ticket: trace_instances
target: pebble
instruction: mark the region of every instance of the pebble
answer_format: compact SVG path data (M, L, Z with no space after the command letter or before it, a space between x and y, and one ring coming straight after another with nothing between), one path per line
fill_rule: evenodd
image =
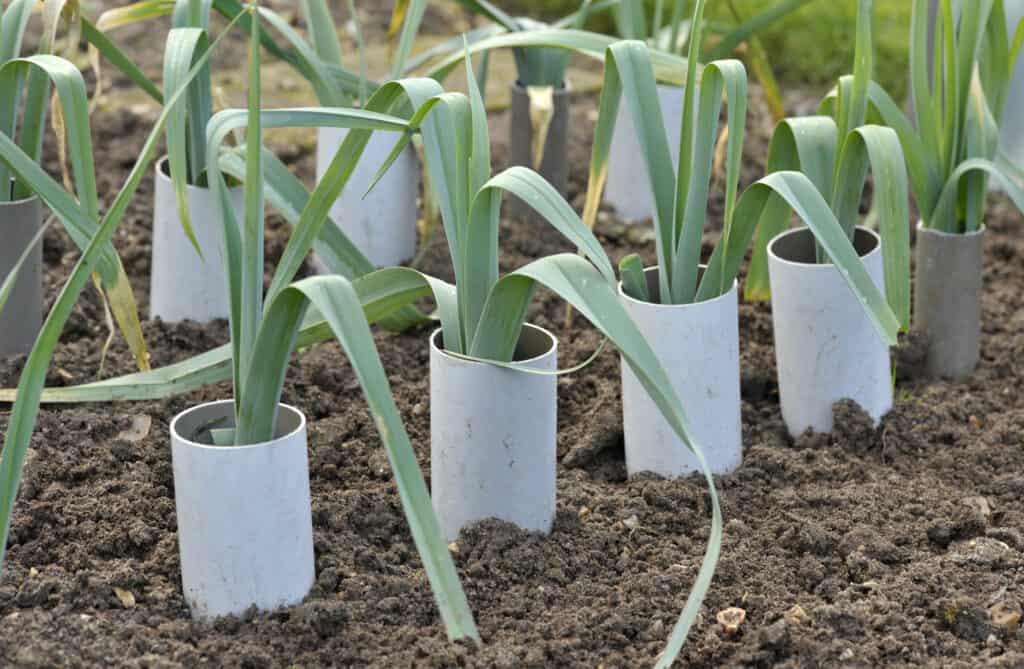
M992 514L992 508L988 499L982 496L965 497L962 502L969 507L977 511L987 520Z
M796 604L787 611L784 616L786 622L792 625L803 625L810 622L810 618L804 609L798 604Z
M718 612L716 616L716 620L722 627L725 633L731 635L737 633L740 627L744 623L746 616L746 610L736 607L731 607Z
M1022 613L1020 608L1016 606L1010 605L1005 602L999 602L992 606L989 610L990 619L995 626L1003 630L1010 635L1014 634L1020 626L1022 619Z
M655 240L655 234L652 226L644 225L631 225L627 227L625 238L629 242L636 245L640 245L650 243Z
M959 543L954 545L949 555L949 560L957 564L972 564L989 567L1002 565L1012 561L1017 553L1011 547L1001 541L988 537L982 537L965 542Z
M150 432L152 424L152 417L145 414L140 414L132 417L130 426L126 429L120 432L116 437L117 440L122 440L131 443L140 441L146 437Z
M136 605L136 601L135 596L131 592L115 586L113 589L116 596L125 609L133 609Z

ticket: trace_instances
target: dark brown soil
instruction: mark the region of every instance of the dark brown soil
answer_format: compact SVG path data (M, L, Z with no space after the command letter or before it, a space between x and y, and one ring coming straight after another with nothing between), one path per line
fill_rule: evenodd
M311 472L318 581L304 604L283 611L209 625L191 622L181 593L167 424L174 414L198 402L229 397L228 384L160 402L49 408L41 412L12 526L9 554L0 587L0 666L11 667L305 667L342 666L649 667L660 652L695 576L708 534L710 509L700 480L626 479L622 445L618 359L612 352L559 383L559 511L553 535L541 538L492 521L467 530L457 542L456 562L486 645L480 650L448 644L405 522L386 459L351 370L337 345L329 343L294 356L283 399L305 410L310 421ZM991 611L1019 612L1024 602L1024 368L1024 250L1018 213L994 196L987 240L982 364L965 383L924 382L901 372L896 406L877 429L853 406L838 404L836 432L790 440L779 415L769 306L747 303L740 308L745 459L738 473L718 479L726 520L721 562L701 617L682 654L683 666L1024 667L1024 635L1019 624L1000 627ZM425 474L429 472L428 352L425 332L377 335L378 345ZM48 378L53 386L95 379L106 332L97 295L87 291L66 329ZM125 110L94 118L102 194L108 203L130 168L148 127ZM116 238L143 309L147 306L152 189L146 181ZM226 325L145 323L156 366L179 360L226 341ZM585 359L600 339L580 318L567 330L562 302L542 293L529 318L560 335L563 367ZM503 269L567 246L511 221L503 226ZM578 202L584 182L595 98L577 99L572 140L572 198ZM51 300L78 254L67 236L53 227L44 246ZM599 226L614 257L639 248L650 261L654 246L608 218ZM442 238L433 239L421 265L429 272L450 277ZM716 612L738 606L748 614L737 634L727 635L715 623ZM131 358L118 340L108 355L104 376L131 371ZM279 256L288 230L272 216L266 257L270 268ZM764 148L763 132L753 133L745 178L755 178ZM0 384L15 385L23 359L0 361ZM288 156L305 178L312 176L312 156L300 151ZM504 156L504 118L493 120L496 163ZM713 225L721 216L717 201L708 213Z

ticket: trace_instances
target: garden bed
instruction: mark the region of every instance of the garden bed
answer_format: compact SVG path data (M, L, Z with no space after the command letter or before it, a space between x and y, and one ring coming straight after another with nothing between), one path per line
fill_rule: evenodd
M658 653L693 579L709 527L707 499L699 480L625 479L617 357L609 351L583 372L559 380L559 511L553 536L544 539L492 522L466 532L456 544L457 564L487 646L481 651L448 645L402 514L388 466L350 368L334 343L298 355L290 370L284 401L302 407L310 417L311 467L318 582L305 604L278 613L208 626L191 622L180 590L167 419L191 404L226 397L227 385L162 402L43 409L13 523L9 559L0 590L0 657L8 667L108 662L130 666L193 666L204 660L226 666L473 664L484 666L629 666L646 663ZM834 434L788 439L779 414L768 305L741 305L745 458L738 473L719 479L727 523L722 558L703 616L684 652L685 661L700 666L785 663L880 665L1024 663L1024 639L992 625L989 608L1024 603L1024 405L1021 398L1023 244L1015 215L997 203L988 223L983 363L969 383L951 384L900 378L896 407L876 431L855 409L841 407ZM378 335L377 341L411 437L428 472L427 347L425 334ZM65 335L49 379L55 385L88 381L96 373L105 333L96 293L88 293ZM155 365L176 361L226 341L226 326L146 324ZM98 143L108 156L99 173L118 184L146 127L127 112L100 121ZM118 240L143 310L147 307L149 182ZM560 300L541 299L531 320L560 334L563 366L583 359L598 346L598 337L579 318L567 332ZM509 267L556 249L558 241L511 222L504 229ZM45 246L50 297L77 255L63 233L52 227ZM731 605L746 609L747 619L734 637L720 632L714 614ZM423 262L427 270L445 277L443 240L436 237ZM130 358L119 342L109 353L107 372L130 370ZM584 177L586 149L580 131L573 138L574 177ZM16 384L19 359L0 366L3 386ZM275 225L267 263L281 250L284 229ZM617 256L634 247L624 235L607 244ZM302 155L299 169L311 173L311 155ZM601 226L605 233L620 237L613 221Z
M303 605L209 625L192 622L181 592L168 430L169 418L190 405L229 396L228 383L168 401L42 409L26 467L0 591L0 665L15 667L86 666L504 666L647 667L660 652L696 574L709 530L709 502L700 479L662 481L646 475L627 481L623 455L618 357L608 351L586 370L559 380L558 513L553 535L542 538L493 521L468 529L451 548L486 646L481 650L448 643L406 524L387 462L354 375L334 342L298 354L290 367L283 400L304 409L310 422L310 457L317 584ZM735 474L718 478L726 521L722 557L701 617L681 655L681 666L1023 666L1024 635L1019 624L1000 627L1024 606L1024 374L1024 245L1018 216L995 195L987 225L982 363L970 381L954 384L917 379L912 345L901 352L895 407L876 430L854 406L838 405L834 433L789 439L779 412L769 306L745 304L740 307L744 464ZM429 474L428 344L425 331L375 337L424 473ZM51 368L48 385L78 384L95 378L107 334L96 292L89 290L77 306ZM147 118L125 109L94 116L101 192L110 198L129 170L148 128ZM148 308L152 179L146 179L116 240L144 313ZM148 323L144 326L156 367L180 360L228 341L226 325ZM579 317L566 329L564 303L546 294L533 306L530 320L559 335L561 367L581 362L599 346L599 336ZM503 225L503 270L556 250L571 250L553 234L509 221ZM570 147L572 200L582 196L597 98L577 96ZM48 305L79 254L63 231L53 226L44 246ZM614 260L637 248L652 263L654 243L637 228L625 229L609 216L597 228ZM765 120L753 112L745 184L762 172ZM421 261L428 274L451 278L440 232ZM313 151L290 144L282 154L308 182L313 176ZM107 355L105 375L132 371L132 358L119 340ZM272 216L266 266L277 264L288 229ZM725 634L714 618L728 606L746 610L746 620L735 634ZM0 361L0 385L15 386L24 358ZM492 118L496 163L503 163L504 115ZM722 216L717 200L708 215Z

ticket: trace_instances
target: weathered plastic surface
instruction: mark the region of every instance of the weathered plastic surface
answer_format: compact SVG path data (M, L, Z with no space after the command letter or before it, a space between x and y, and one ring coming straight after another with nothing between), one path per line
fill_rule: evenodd
M305 416L292 407L280 405L276 440L249 446L209 446L194 442L196 433L217 420L223 428L234 424L232 400L203 404L179 414L171 424L171 442L183 591L194 618L205 620L244 612L252 606L264 611L299 603L311 589L315 576Z
M433 506L447 541L454 541L463 527L483 519L498 518L528 530L549 533L554 522L556 490L557 376L535 374L459 359L443 351L441 330L436 330L430 338L431 443L431 482ZM515 365L554 372L557 366L557 342L553 335L537 326L524 326Z
M619 295L631 318L653 349L669 376L689 420L694 436L714 474L726 474L735 470L742 462L742 439L737 288L735 283L729 292L714 299L688 305L665 305L640 301L624 294L620 283ZM625 455L628 474L650 471L665 477L684 476L699 469L699 462L672 429L627 364L622 362L622 370ZM646 270L650 295L657 296L657 267Z
M530 100L527 89L514 82L511 86L511 103L509 115L508 166L524 166L534 169L552 185L563 197L567 194L569 169L568 158L570 96L568 87L554 90L553 99L554 108L540 166L534 166L532 153L533 131L530 114ZM508 212L512 218L520 220L537 220L533 209L514 196L508 196Z
M980 357L981 303L983 268L983 247L984 227L970 234L951 234L925 228L919 223L917 231L916 254L916 276L914 296L914 327L927 335L928 344L926 368L929 375L936 378L964 379L974 372Z
M420 169L415 150L410 145L403 151L376 185L367 193L379 169L385 162L399 139L398 133L378 131L372 134L361 158L342 192L329 211L329 216L376 267L396 266L415 256L417 239L417 201L419 189ZM348 132L348 128L318 128L316 168L318 182L326 172Z
M1024 68L1018 64L1014 72L1004 111L1000 121L1001 143L1002 148L1016 165L1024 165L1024 114L1019 113L1024 106ZM1004 0L1004 7L1007 19L1008 37L1012 42L1019 21L1024 17L1024 0ZM991 185L995 188L1002 187L999 182L993 181Z
M830 432L833 425L832 404L841 399L852 399L864 409L876 423L892 407L893 397L889 352L855 295L834 265L814 263L814 237L808 228L798 228L780 234L771 241L768 249L774 334L782 415L791 435L796 437L809 428L817 432ZM884 290L884 271L880 240L873 231L857 227L854 244L870 277L879 288Z
M617 214L623 219L629 221L640 221L650 219L654 216L654 201L651 195L647 169L636 133L628 103L624 99L620 104L609 155L607 179L603 200L615 207ZM658 85L658 97L673 165L678 169L678 160L684 97L684 88Z
M27 353L31 350L42 324L43 307L42 274L42 243L37 243L21 270L7 302L0 314L0 357L17 354ZM33 197L11 202L0 202L0 232L4 241L0 244L0 285L4 282L39 230L42 222L42 205L38 197Z
M166 168L166 158L158 163L156 171L150 300L150 316L170 322L189 320L204 323L215 319L228 318L230 310L220 209L213 190L187 185L186 197L193 230L202 252L201 257L186 235L181 225L174 188ZM230 189L238 223L243 220L244 195L241 186Z

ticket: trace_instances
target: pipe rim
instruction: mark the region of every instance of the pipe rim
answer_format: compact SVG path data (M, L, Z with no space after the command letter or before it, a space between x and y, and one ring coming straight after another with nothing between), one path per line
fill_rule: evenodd
M960 233L952 233L943 231L928 227L924 223L923 219L918 219L916 227L917 234L925 234L942 239L972 239L982 236L988 227L983 222L978 230L970 232Z
M786 266L804 269L809 271L813 270L830 271L835 270L835 266L832 262L823 263L798 261L789 259L776 253L775 248L780 241L798 235L811 235L813 243L813 234L808 227L800 227L785 231L774 237L769 243L767 249L767 255L771 261ZM865 253L858 253L858 257L864 262L876 255L882 253L881 239L878 233L865 227L858 225L855 230L869 236L874 245L871 250Z
M695 310L701 307L708 307L720 301L728 299L738 290L738 280L734 279L733 283L730 289L721 295L698 302L683 304L663 304L659 302L650 302L637 299L625 293L623 289L623 282L620 280L617 285L619 296L632 305L637 305L641 307L653 309L676 310L684 310L688 309ZM659 266L655 265L644 269L645 276L650 272L655 272L659 270ZM700 270L707 270L707 264L699 264Z
M185 437L178 430L179 422L198 412L220 407L225 404L233 404L233 399L208 402L191 407L177 414L172 420L169 429L172 439L182 445L199 449L215 450L221 452L228 450L252 450L262 448L273 447L306 431L307 425L305 414L294 406L283 403L278 404L279 411L289 412L298 417L298 425L292 430L272 440L254 444L223 446L204 444Z
M170 176L169 169L169 157L165 155L157 160L155 167L156 179L168 188L173 189L173 182ZM186 192L190 194L205 194L214 192L212 188L186 183ZM225 177L228 183L228 189L231 193L243 191L243 185L231 185L233 178L226 174Z
M529 323L524 323L523 327L536 332L549 340L550 346L542 353L523 360L514 360L510 364L514 366L528 367L533 363L539 362L557 353L558 343L557 337L545 328ZM475 360L469 360L452 355L438 344L439 339L443 334L443 328L439 327L432 332L429 338L431 352L436 353L448 361L472 365L489 366L486 362L479 362ZM502 367L497 369L506 369Z

